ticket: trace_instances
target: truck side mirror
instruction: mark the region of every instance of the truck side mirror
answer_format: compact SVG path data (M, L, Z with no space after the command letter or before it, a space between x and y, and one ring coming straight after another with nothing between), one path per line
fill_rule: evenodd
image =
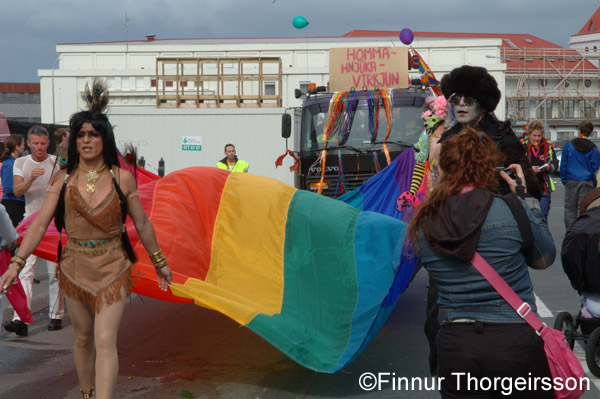
M291 115L286 113L282 115L282 128L281 133L282 137L286 139L290 138L291 134Z

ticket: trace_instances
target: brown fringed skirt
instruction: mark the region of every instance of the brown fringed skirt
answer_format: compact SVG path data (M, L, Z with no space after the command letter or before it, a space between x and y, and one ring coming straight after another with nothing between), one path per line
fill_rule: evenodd
M98 313L102 307L120 301L122 297L122 287L127 298L130 294L132 286L131 265L122 248L120 237L99 240L85 240L69 239L64 249L60 265L57 271L60 286L65 295L78 301L90 307L94 313Z

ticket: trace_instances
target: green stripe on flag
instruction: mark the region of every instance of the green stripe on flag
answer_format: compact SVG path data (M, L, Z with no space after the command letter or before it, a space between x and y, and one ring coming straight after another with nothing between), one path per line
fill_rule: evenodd
M281 314L272 316L259 314L247 326L297 362L311 369L324 372L331 370L338 362L347 347L358 294L354 248L355 227L361 211L335 200L299 190L292 199L288 213L286 229L284 260L284 295Z

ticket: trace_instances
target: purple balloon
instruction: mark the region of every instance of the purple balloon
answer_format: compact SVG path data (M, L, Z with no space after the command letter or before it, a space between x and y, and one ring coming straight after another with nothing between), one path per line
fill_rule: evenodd
M411 44L414 38L414 34L412 30L408 28L405 28L400 31L399 37L402 43L406 44L407 45Z

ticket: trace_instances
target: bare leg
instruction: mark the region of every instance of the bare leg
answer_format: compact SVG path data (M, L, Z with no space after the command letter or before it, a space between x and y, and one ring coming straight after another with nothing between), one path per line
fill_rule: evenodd
M66 300L74 330L74 358L80 386L82 389L87 390L94 385L95 366L96 356L94 345L94 315L90 308L75 300L66 296Z
M125 307L125 294L122 290L122 300L107 307L103 307L96 315L96 322L94 328L96 351L96 399L111 399L118 375L118 365L117 336L119 327Z

